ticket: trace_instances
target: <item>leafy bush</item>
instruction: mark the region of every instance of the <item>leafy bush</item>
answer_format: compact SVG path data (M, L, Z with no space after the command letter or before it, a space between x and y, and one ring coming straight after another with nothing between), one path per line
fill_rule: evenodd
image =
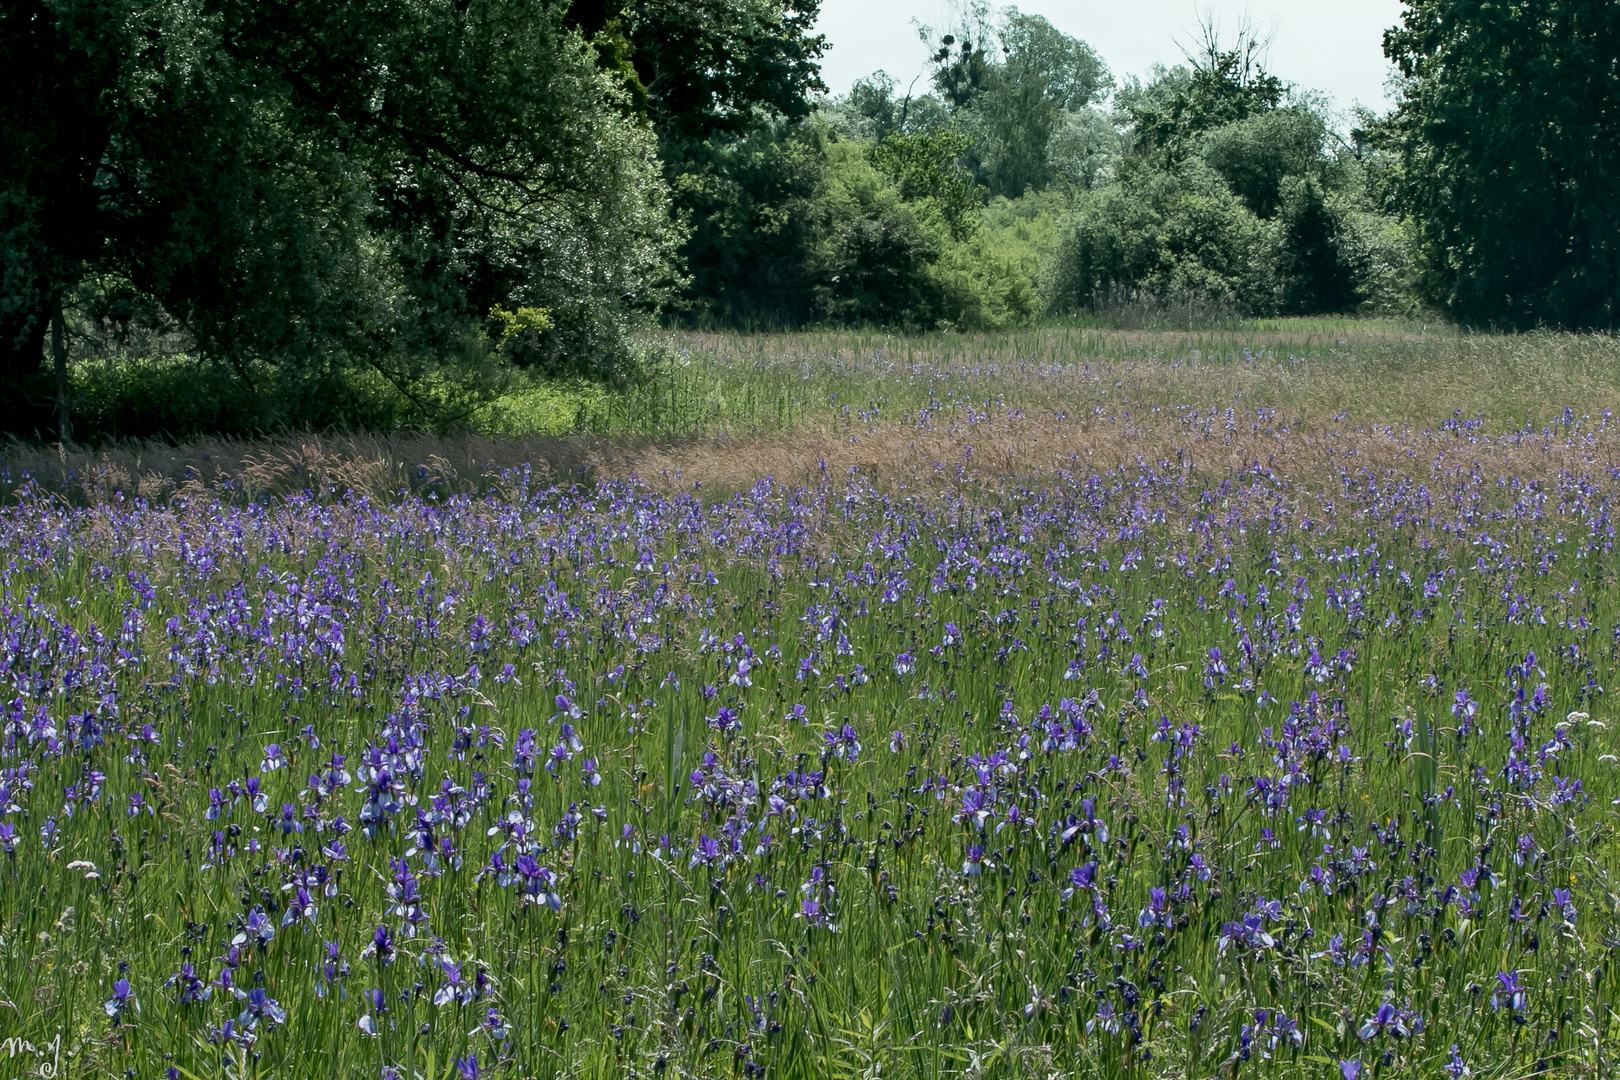
M932 275L940 291L941 323L960 330L991 330L1027 322L1040 313L1041 303L1036 282L1017 262L998 253L985 235L979 235L964 243L949 245L932 269Z
M944 319L959 330L992 329L1028 323L1040 315L1044 305L1040 293L1041 268L1058 242L1060 225L1070 202L1054 189L1013 199L996 197L979 213L979 227L969 239L948 245L934 271L944 293Z
M932 199L907 202L896 187L868 161L859 148L840 143L829 148L829 164L815 209L822 235L813 256L815 312L822 319L850 324L889 322L909 326L931 326L942 317L942 297L930 270L948 241L950 227Z
M216 434L258 434L289 430L344 428L348 429L451 428L463 423L497 396L510 380L510 374L495 364L446 368L410 384L407 392L375 370L348 366L275 365L260 361L232 366L188 354L142 359L117 357L73 364L69 391L76 439L93 444L115 439L146 438L177 440Z
M1199 140L1198 155L1214 169L1255 215L1269 219L1277 214L1283 199L1283 185L1291 178L1319 175L1326 130L1322 118L1310 109L1294 106L1256 113L1248 117L1207 131Z
M1184 292L1230 301L1249 312L1266 313L1278 308L1279 235L1276 226L1255 216L1209 166L1194 158L1174 170L1133 169L1117 184L1082 197L1042 282L1049 310L1075 312L1117 287L1161 294Z

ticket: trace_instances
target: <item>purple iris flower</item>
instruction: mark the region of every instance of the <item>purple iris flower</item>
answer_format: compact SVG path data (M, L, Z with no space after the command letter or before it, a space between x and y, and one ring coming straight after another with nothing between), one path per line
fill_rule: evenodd
M1504 1005L1516 1013L1523 1009L1527 1001L1527 992L1518 985L1517 971L1497 972L1498 990L1492 994L1491 1002L1493 1009L1499 1009Z
M276 1002L268 997L264 989L255 987L245 995L243 1012L238 1016L238 1024L243 1030L251 1031L255 1029L261 1020L268 1021L267 1026L286 1023L286 1012Z
M1358 1031L1359 1038L1367 1040L1390 1031L1398 1036L1407 1036L1410 1031L1399 1011L1392 1004L1384 1003L1379 1006L1374 1016L1367 1019Z
M369 1011L360 1018L357 1025L361 1031L368 1035L375 1035L379 1033L381 1017L387 1013L387 998L382 990L373 988L366 991L365 1000Z
M113 985L112 997L104 1003L104 1009L108 1017L116 1020L128 1013L132 1012L138 1015L140 1011L139 1003L132 991L128 978L119 978Z

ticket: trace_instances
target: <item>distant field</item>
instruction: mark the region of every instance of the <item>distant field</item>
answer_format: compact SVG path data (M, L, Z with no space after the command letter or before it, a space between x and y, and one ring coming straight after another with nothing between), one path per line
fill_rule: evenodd
M1620 398L1620 348L1610 336L1553 334L1505 336L1468 334L1452 328L1371 320L1289 319L1249 321L1223 329L1192 331L1050 327L1018 333L905 335L846 332L754 335L689 333L673 339L682 358L658 396L578 399L568 425L582 422L600 432L637 435L825 426L852 418L899 420L942 405L1007 406L1061 410L1204 405L1270 407L1307 421L1347 410L1356 422L1434 424L1456 412L1499 425L1542 419L1531 414L1552 402L1612 407ZM502 404L512 418L520 415L521 397ZM561 391L542 392L545 400L561 402Z
M560 479L637 476L654 485L706 483L730 490L764 476L797 482L829 469L861 468L877 483L895 483L956 464L967 446L976 447L975 468L1022 475L1083 460L1098 466L1179 452L1199 464L1225 469L1248 453L1292 472L1321 465L1333 442L1373 452L1392 438L1431 439L1458 423L1471 435L1533 432L1585 418L1583 429L1607 453L1605 411L1620 408L1620 343L1606 335L1476 335L1445 327L1375 320L1287 319L1251 321L1205 330L1121 330L1063 326L991 335L824 332L799 334L686 333L670 339L674 361L647 386L619 392L566 384L539 386L508 396L478 415L467 435L294 435L261 440L207 440L190 445L134 444L67 456L15 446L1 457L0 485L19 483L25 473L51 483L144 489L150 496L188 485L193 492L227 478L241 491L297 491L325 484L384 494L405 490L478 490L489 469L526 462ZM1193 428L1219 415L1219 441Z
M831 1077L1387 1078L1615 1076L1620 986L1620 573L1613 524L1620 497L1620 351L1609 337L1476 337L1418 325L1307 320L1190 333L1062 328L1004 336L687 335L665 380L618 397L553 386L504 403L477 435L320 436L6 453L0 538L0 1046L15 1075L225 1078Z

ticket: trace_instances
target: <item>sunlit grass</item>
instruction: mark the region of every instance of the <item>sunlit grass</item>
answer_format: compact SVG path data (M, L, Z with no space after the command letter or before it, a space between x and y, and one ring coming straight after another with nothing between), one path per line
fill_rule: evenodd
M629 437L800 430L878 416L899 421L925 410L990 404L1057 411L1212 405L1274 408L1307 422L1346 413L1353 422L1432 426L1455 414L1486 420L1494 429L1546 422L1548 403L1577 403L1589 414L1620 404L1620 350L1609 335L1536 334L1511 336L1472 334L1448 326L1384 320L1301 318L1240 321L1203 330L1116 330L1095 326L1057 324L992 334L899 335L877 330L762 334L688 332L668 339L668 355L646 384L613 392L541 384L500 402L475 421L492 432L557 434L570 430Z

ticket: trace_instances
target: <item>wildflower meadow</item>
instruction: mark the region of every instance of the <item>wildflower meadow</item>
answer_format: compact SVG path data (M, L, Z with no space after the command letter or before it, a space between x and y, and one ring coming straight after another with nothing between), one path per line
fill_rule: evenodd
M1470 418L1383 429L1316 420L1310 438L1358 448L1307 472L1251 447L1303 436L1277 408L1224 404L1155 413L1217 452L987 472L968 449L902 483L875 470L832 468L720 490L636 477L562 480L519 465L492 468L475 487L375 493L327 484L262 498L232 487L84 495L15 476L0 528L0 1067L14 1077L422 1077L1317 1077L1325 1080L1614 1075L1620 939L1620 768L1611 700L1620 640L1620 574L1611 513L1620 490L1610 418L1570 409L1510 428ZM964 439L1031 419L994 403L963 420ZM892 422L917 433L948 418L922 409ZM1041 422L1130 425L1120 410Z

